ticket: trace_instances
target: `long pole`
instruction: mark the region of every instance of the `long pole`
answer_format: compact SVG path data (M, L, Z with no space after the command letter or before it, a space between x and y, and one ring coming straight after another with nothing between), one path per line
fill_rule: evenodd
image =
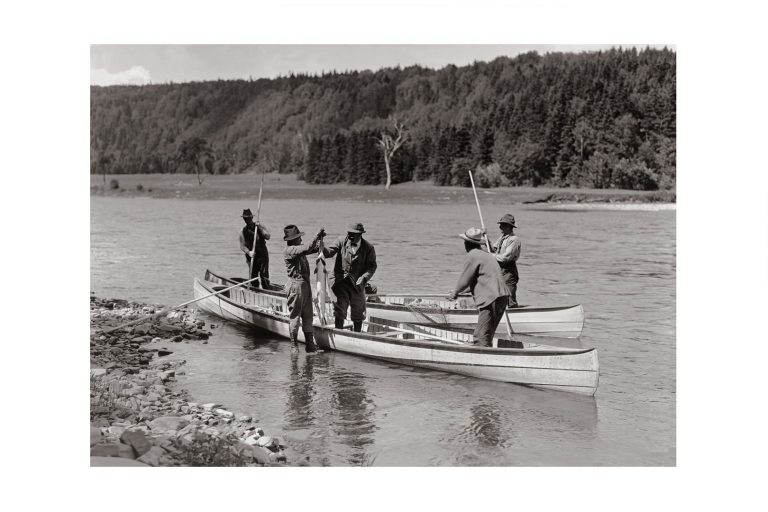
M252 269L255 257L255 252L256 244L258 237L258 225L260 218L260 210L264 178L264 171L262 171L260 187L258 200L256 225L254 228L254 235L252 249L252 253L254 253L250 260L249 265L249 273L248 278L250 279L253 273Z
M157 317L198 301L217 295L221 294L230 290L245 285L258 278L251 279L212 293L203 296L198 298L187 301L171 308L165 309L159 312L149 316L129 322L102 332L106 333L110 333L123 328L140 324L146 321Z
M487 235L485 232L485 228L479 201L474 183L472 172L468 171L477 207L481 222L481 227L484 233L483 236L484 236L489 253L492 253L490 244ZM508 334L511 341L514 332L512 328L511 323L508 316L507 310L505 305L504 314ZM498 343L494 337L493 345L496 347Z

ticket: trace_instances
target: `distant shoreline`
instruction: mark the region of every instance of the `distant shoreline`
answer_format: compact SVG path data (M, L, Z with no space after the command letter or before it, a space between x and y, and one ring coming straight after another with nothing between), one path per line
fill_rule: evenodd
M251 174L204 176L202 185L198 185L197 178L194 174L133 174L129 175L107 175L105 188L103 177L99 175L90 175L91 196L118 197L140 197L215 200L253 199L258 197L262 175ZM394 185L387 192L382 185L350 185L345 183L314 185L297 180L295 175L270 173L264 176L263 197L273 199L312 199L330 201L446 203L453 202L474 202L472 188L435 186L430 182L410 182ZM675 204L677 194L673 191L642 191L607 189L582 189L539 187L503 187L477 190L482 202L488 204L596 205L608 203L627 204ZM117 180L119 188L113 189L109 186L112 180Z

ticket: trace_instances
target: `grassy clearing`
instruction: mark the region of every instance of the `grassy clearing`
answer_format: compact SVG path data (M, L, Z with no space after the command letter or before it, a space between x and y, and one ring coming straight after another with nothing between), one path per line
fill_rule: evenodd
M198 185L195 175L144 174L140 175L108 175L106 190L101 175L91 175L90 180L92 195L192 199L237 199L258 197L261 176L256 174L206 176L203 185ZM320 185L309 185L292 175L267 174L264 178L264 193L273 199L304 199L376 202L439 203L455 202L470 203L474 201L471 188L434 186L431 182L408 182L395 185L387 192L382 184L375 186L342 184ZM484 204L510 204L532 202L632 202L641 203L658 202L675 203L675 192L658 192L559 188L505 187L490 189L478 189ZM119 181L119 188L113 190L109 185L111 180Z

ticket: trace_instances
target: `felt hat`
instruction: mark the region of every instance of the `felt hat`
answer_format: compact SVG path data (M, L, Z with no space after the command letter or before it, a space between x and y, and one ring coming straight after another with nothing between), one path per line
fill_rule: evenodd
M365 230L362 223L353 223L348 225L347 232L350 233L356 233L360 234L365 233Z
M244 209L242 215L243 218L252 218L253 216L253 215L250 209Z
M484 230L478 228L472 227L467 229L464 234L459 234L459 237L465 240L465 241L479 245L482 245L483 239Z
M284 235L285 233L284 240L289 241L305 235L305 233L300 231L296 225L287 225L284 229Z
M512 227L516 227L515 223L515 219L513 215L509 214L505 214L497 223L502 225L502 223L511 225Z

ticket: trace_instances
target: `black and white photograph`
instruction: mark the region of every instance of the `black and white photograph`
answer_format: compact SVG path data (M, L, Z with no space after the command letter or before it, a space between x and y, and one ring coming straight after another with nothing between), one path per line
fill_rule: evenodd
M91 460L93 465L202 466L300 465L319 466L675 466L676 458L675 286L676 280L676 52L673 45L91 45Z
M3 192L6 277L3 381L7 508L30 510L395 510L759 510L764 439L764 291L768 286L768 181L763 154L766 113L763 18L746 2L686 4L679 2L428 0L149 2L43 2L8 5L3 32Z

